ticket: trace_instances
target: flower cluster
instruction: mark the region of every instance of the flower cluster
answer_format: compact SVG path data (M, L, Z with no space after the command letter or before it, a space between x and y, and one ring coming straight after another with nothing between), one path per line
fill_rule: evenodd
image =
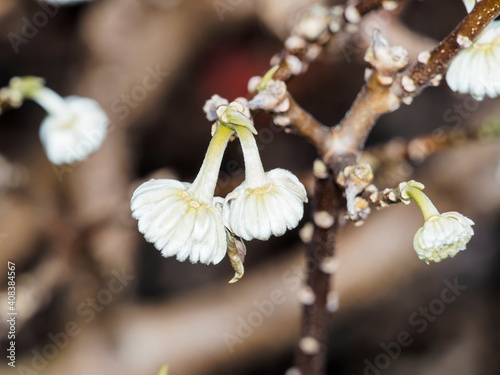
M460 251L464 250L474 233L471 226L475 223L466 217L457 212L449 212L440 214L427 196L422 192L423 184L413 181L401 183L399 187L402 201L408 204L410 199L414 199L421 209L424 219L424 226L419 229L415 235L414 240L414 248L419 258L429 263L429 261L438 262L449 257L453 257Z
M474 42L467 38L459 34L457 37L457 43L465 48L458 53L450 65L446 77L447 83L452 90L463 94L470 94L476 100L481 101L486 96L493 98L497 97L500 93L500 21L493 21L486 27ZM475 0L464 0L467 11L471 12L475 4Z
M38 103L48 114L42 122L39 131L40 138L48 158L53 164L70 164L85 159L100 147L105 138L109 121L107 115L95 100L77 96L71 96L64 98L45 86L42 79L35 77L16 77L11 80L9 88L11 94L22 99L31 99Z
M236 273L233 283L243 275L242 259L246 253L241 238L248 240L256 239L267 240L272 236L282 236L285 231L296 227L303 215L303 203L307 201L306 190L297 177L287 170L275 169L265 173L254 137L255 131L248 108L238 101L230 103L219 97L214 97L204 106L208 118L217 119L215 130L200 171L192 184L169 179L159 180L151 180L139 186L134 193L131 202L132 216L138 220L139 231L166 257L176 256L179 261L189 260L194 263L218 264L228 251ZM230 138L235 135L239 138L243 152L245 164L245 181L225 198L213 197L223 154Z

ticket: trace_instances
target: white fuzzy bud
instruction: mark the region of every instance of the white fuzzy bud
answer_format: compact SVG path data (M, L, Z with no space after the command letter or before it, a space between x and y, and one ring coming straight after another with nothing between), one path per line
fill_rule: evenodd
M474 232L471 226L475 223L466 217L457 212L447 212L438 216L434 216L425 221L424 226L419 229L414 238L414 248L419 258L429 263L429 261L438 262L446 258L455 256L460 251L465 249Z

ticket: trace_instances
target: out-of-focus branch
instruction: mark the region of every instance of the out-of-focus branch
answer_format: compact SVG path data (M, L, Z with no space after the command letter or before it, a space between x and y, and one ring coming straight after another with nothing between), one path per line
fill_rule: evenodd
M370 159L376 159L375 164L382 164L397 161L407 161L414 164L420 164L430 156L437 152L465 144L465 143L497 138L500 137L500 131L497 124L487 123L479 127L472 128L448 129L450 130L440 128L430 134L423 135L409 140L405 140L401 138L394 139L382 145L368 148L363 153L360 159L370 163ZM376 167L376 165L371 166Z
M0 114L4 111L12 108L16 108L20 107L23 101L23 100L22 96L21 98L18 92L15 92L9 89L9 87L5 87L0 89Z
M361 21L361 17L372 11L383 8L394 8L393 5L398 1L366 0L358 0L345 5L339 5L329 8L318 6L311 8L300 14L292 34L285 42L285 48L271 59L271 65L279 65L279 69L274 75L274 79L281 80L286 82L295 75L307 72L308 64L316 59L321 53L325 45L327 45L334 35L343 30L349 25L356 25Z
M16 301L16 308L18 312L16 319L18 331L23 329L25 325L34 315L51 302L53 297L57 290L64 286L70 276L68 264L64 260L59 257L54 256L42 263L30 273L21 275L17 283L17 287L20 292ZM0 326L0 332L3 336L7 336L7 327ZM0 293L1 298L7 301L7 289ZM2 309L7 317L7 304Z
M353 5L359 13L361 15L363 15L377 9L381 8L385 8L391 10L395 8L399 2L403 2L405 0L397 0L393 1L383 0L356 0L352 1Z
M18 164L12 163L2 156L0 154L0 193L2 193L6 190L12 188L18 188L27 184L29 180L29 174L27 170L24 166Z

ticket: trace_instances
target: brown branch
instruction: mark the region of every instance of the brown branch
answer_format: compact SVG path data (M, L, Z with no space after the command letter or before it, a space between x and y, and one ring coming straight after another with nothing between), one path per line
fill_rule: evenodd
M20 107L22 105L23 99L18 94L13 92L9 87L2 87L4 88L0 88L0 114L6 110Z
M367 149L363 154L363 159L365 155L369 158L375 158L382 163L393 162L396 160L402 160L417 164L421 163L436 152L462 145L466 142L476 141L480 139L494 138L495 134L484 134L489 131L484 126L477 129L461 129L446 131L442 129L440 131L406 140L400 138L392 140L383 145Z
M354 159L359 155L364 146L365 141L376 122L382 115L393 111L399 108L400 100L409 104L412 98L418 95L426 86L438 84L445 70L452 59L460 50L457 40L458 34L472 40L493 20L500 14L500 2L493 0L479 2L474 9L430 54L430 58L426 64L418 61L394 78L381 69L392 63L388 57L397 58L398 50L394 51L384 44L375 33L371 47L375 52L367 58L376 70L369 77L353 105L341 122L338 130L334 128L329 138L322 144L318 145L319 150L323 150L324 160L336 171L342 171L345 166L345 158ZM397 66L388 66L394 68Z
M335 269L330 266L333 262L335 239L336 239L341 208L345 204L340 191L334 181L332 171L328 171L327 179L316 178L316 185L314 214L314 231L312 240L306 250L307 278L306 282L313 299L303 303L303 312L301 336L296 354L296 364L301 374L316 375L324 374L329 321L330 315L333 311L329 311L328 304L331 282L331 275Z
M460 49L457 40L458 34L473 40L500 12L500 4L491 0L485 0L477 5L455 30L432 51L427 62L418 61L401 74L396 73L407 65L406 51L401 48L391 47L377 32L365 58L375 69L367 72L367 82L358 95L351 108L338 126L327 132L325 127L300 108L288 93L289 107L285 112L276 115L275 121L284 116L283 125L293 124L298 132L314 144L328 166L326 179L317 178L316 183L316 206L314 210L315 225L313 240L307 251L307 285L313 297L311 302L304 303L301 337L296 356L296 362L301 374L321 375L324 371L328 318L327 301L329 290L330 274L322 269L325 260L332 257L340 210L345 204L341 197L340 188L335 181L347 166L355 164L373 127L380 116L398 109L402 100L409 105L409 99L419 94L422 89L432 84L436 85L450 62ZM274 75L274 80L286 81L295 74L302 73L306 70L311 48L321 48L333 35L331 23L326 23L323 31L317 33L315 41L305 42L306 33L298 37L293 35L285 43L286 49L279 55L279 69ZM361 191L362 199L378 207L399 201L393 190L379 191L371 184L372 189ZM347 22L357 23L361 14L382 5L382 1L369 0L357 3L354 12L352 5L347 6L342 14ZM278 105L282 102L278 100L274 103Z
M398 99L384 86L379 83L377 75L374 74L360 92L344 118L340 123L339 130L332 130L330 141L323 150L324 155L357 154L363 149L366 140L372 128L375 124L381 113L387 113L393 111L399 107ZM333 150L335 154L331 154Z
M362 192L361 197L373 207L379 208L383 208L387 207L392 204L401 203L400 190L398 189L391 189L387 188L382 191L377 190L377 189L374 185L370 185Z
M289 101L290 106L287 112L280 115L286 117L289 124L294 126L301 135L315 145L321 144L328 135L330 131L330 129L322 124L301 107L293 98L290 93L287 93L287 98Z
M384 6L384 2L387 3L387 0L358 0L354 6L355 6L360 15L364 15L374 10L380 9ZM405 0L397 0L397 2L402 2Z
M460 36L464 40L474 41L486 26L500 14L500 2L497 0L484 0L477 3L473 10L464 19L431 53L427 63L417 62L410 67L401 77L407 76L412 79L417 89L413 93L405 92L405 96L415 96L419 94L421 90L430 85L435 77L439 75L443 75L454 57L464 46L464 44L460 45L457 39Z
M401 50L390 48L386 41L376 35L366 58L376 70L368 73L367 83L338 127L332 129L330 137L321 139L316 144L318 150L335 175L339 175L346 166L355 163L371 130L380 116L398 109L402 99L418 95L422 89L436 82L442 75L450 62L460 49L457 40L458 34L473 40L500 12L499 1L487 0L479 3L454 31L433 50L427 63L417 62L395 80L396 72L406 64L406 57ZM328 315L326 307L330 275L323 272L320 267L322 261L333 255L333 245L338 223L340 204L340 194L333 175L329 174L327 180L317 179L315 218L326 218L329 225L316 220L313 241L306 254L314 262L308 262L307 283L314 296L314 304L305 305L302 324L302 337L297 351L296 360L301 373L315 375L323 374L326 346L327 319ZM398 201L393 191L373 191L365 199L373 204L381 206ZM304 132L309 140L317 138L309 136L312 132L310 126L303 128L299 125L299 132Z
M272 78L279 80L287 81L296 75L304 73L307 71L308 64L316 59L320 55L324 48L332 39L337 33L343 31L347 25L360 22L360 17L378 9L383 8L384 0L359 0L347 6L341 5L335 6L330 9L324 7L329 16L322 18L317 16L317 21L322 23L322 31L313 37L305 33L301 32L300 25L301 21L308 16L307 11L302 13L299 17L296 28L285 43L285 48L272 59L272 65L279 65L279 68ZM300 63L300 69L293 68L289 60L289 56L296 58ZM333 12L332 9L337 9L337 12Z

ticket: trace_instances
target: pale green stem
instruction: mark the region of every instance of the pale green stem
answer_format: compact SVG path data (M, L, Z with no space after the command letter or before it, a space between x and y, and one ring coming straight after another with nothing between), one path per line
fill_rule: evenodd
M201 203L210 203L211 205L215 189L224 152L230 138L233 133L233 130L223 125L219 125L214 135L211 140L205 156L205 158L198 174L188 191L192 198L197 200Z
M269 81L273 76L275 72L279 69L279 65L275 65L265 73L265 74L261 80L261 81L257 87L257 89L259 92L265 90Z
M266 186L269 182L265 173L260 157L257 145L253 135L250 130L242 126L235 126L236 131L240 140L245 163L245 175L247 187L251 189L260 188Z
M58 94L54 91L46 87L42 87L31 95L25 97L32 99L37 102L49 115L58 116L66 116L69 114L68 110L68 106L65 100Z
M31 99L35 101L50 115L68 115L68 106L65 100L58 94L54 91L44 86L44 80L38 77L30 76L23 77L13 77L10 82L10 87L13 91L17 91L25 99Z
M409 186L405 186L405 193L412 198L413 198L420 208L424 218L424 221L426 221L431 217L440 215L439 211L436 208L428 197L419 189Z

